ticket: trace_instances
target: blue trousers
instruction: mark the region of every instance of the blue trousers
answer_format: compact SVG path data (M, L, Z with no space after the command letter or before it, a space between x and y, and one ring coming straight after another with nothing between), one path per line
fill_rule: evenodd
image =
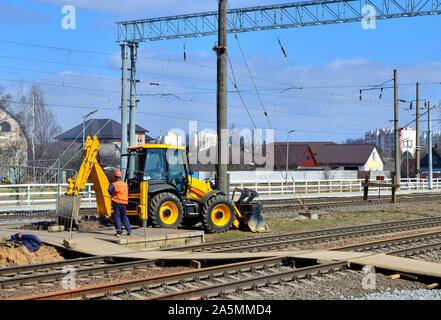
M121 223L123 223L127 233L131 233L132 232L128 218L126 214L126 206L127 205L114 202L112 202L112 206L113 206L116 231L119 235L123 233Z

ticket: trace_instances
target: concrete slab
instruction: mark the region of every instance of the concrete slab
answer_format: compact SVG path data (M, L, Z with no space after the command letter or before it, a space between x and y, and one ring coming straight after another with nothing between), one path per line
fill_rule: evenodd
M65 241L72 239L76 246L69 248L77 252L90 255L103 255L129 257L134 257L135 253L152 251L161 247L180 246L187 244L199 244L204 242L204 233L201 231L148 228L145 237L143 228L133 229L130 237L124 234L119 238L114 236L115 230L112 228L98 229L93 232L74 232L64 231L55 233L46 231L21 229L1 226L0 229L0 238L10 239L11 235L17 233L34 234L43 242L57 247L66 248ZM148 259L155 258L153 254L144 253L140 258ZM138 250L141 246L144 250Z
M328 251L322 250L320 251L313 251L295 252L293 257L299 258L310 259L318 259L328 261L333 261L348 260L358 258L365 257L373 255L372 253L361 252L343 251Z
M378 255L356 259L350 259L347 264L370 265L379 268L384 269L398 271L411 274L417 274L441 278L441 263L436 263L394 256L383 254L382 255Z
M413 259L394 256L384 254L343 251L312 251L308 252L298 252L291 253L290 256L297 258L317 259L319 263L324 263L334 261L342 261L346 260L349 266L351 264L355 264L363 266L368 265L378 268L411 274L423 275L441 278L441 263L427 262Z

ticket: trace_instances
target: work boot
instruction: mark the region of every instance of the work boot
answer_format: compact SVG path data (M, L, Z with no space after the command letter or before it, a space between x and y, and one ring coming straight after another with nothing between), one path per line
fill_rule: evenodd
M119 238L121 237L119 233L116 233L115 236Z
M131 233L127 233L127 236L131 236Z

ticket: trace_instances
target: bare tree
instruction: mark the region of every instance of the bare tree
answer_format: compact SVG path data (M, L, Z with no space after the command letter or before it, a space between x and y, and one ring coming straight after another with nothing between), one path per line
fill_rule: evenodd
M352 139L354 138L350 138L346 139L343 143L344 144L365 144L365 142L364 138L360 138Z
M6 109L9 109L12 99L12 96L9 94L5 93L5 88L0 86L0 106Z
M48 109L45 103L44 94L37 85L33 85L29 90L23 89L21 94L19 96L17 108L13 111L24 127L30 139L30 157L32 161L49 158L47 157L54 158L55 156L51 151L55 152L54 145L54 140L55 136L61 133L61 129L50 109Z

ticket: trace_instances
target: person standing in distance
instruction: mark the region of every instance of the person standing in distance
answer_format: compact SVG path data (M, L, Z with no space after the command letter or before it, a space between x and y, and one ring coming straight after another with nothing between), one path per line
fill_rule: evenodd
M128 184L122 180L122 175L121 171L115 171L115 177L116 181L110 184L109 189L109 193L112 197L112 207L114 212L114 216L116 232L115 236L119 237L123 233L122 228L122 223L123 223L129 237L132 231L130 225L126 212L126 206L128 203Z

